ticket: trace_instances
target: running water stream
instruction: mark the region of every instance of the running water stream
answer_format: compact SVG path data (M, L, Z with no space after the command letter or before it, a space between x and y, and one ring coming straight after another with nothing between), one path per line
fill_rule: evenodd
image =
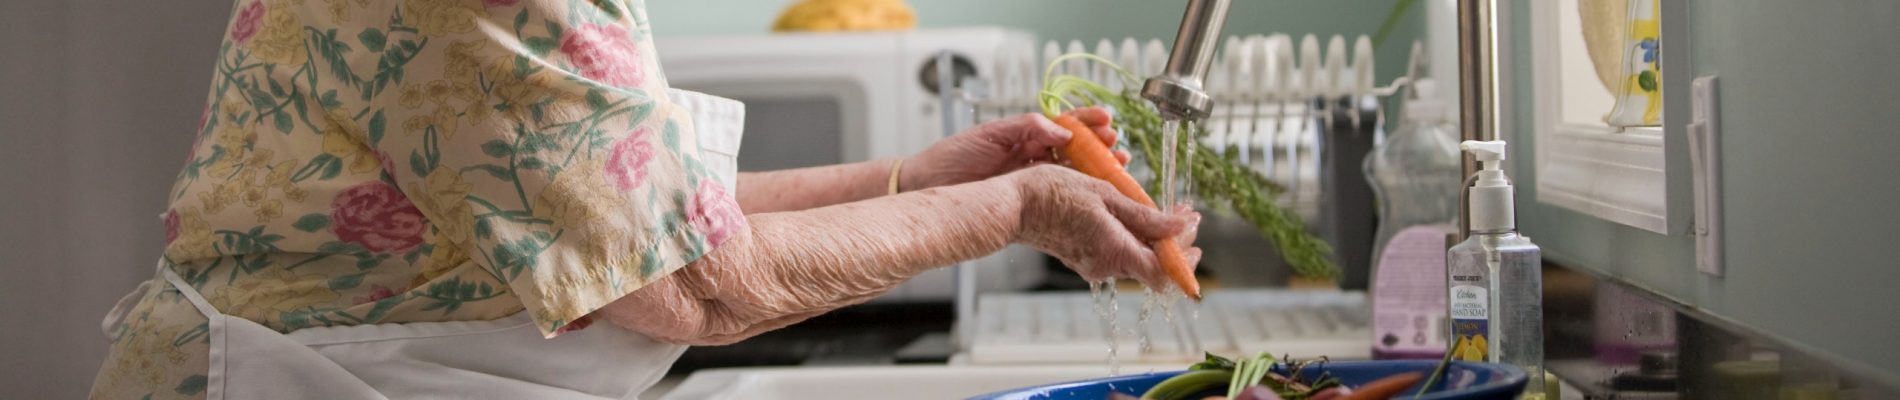
M1161 142L1162 146L1160 180L1161 188L1159 192L1161 197L1157 203L1162 210L1171 210L1176 203L1176 198L1178 172L1178 165L1176 159L1179 152L1181 121L1169 119L1163 122Z
M1154 360L1145 358L1154 352L1153 329L1162 329L1170 331L1178 346L1184 346L1189 359L1198 360L1193 354L1198 354L1202 346L1191 339L1196 335L1193 322L1199 316L1198 303L1188 303L1186 315L1177 314L1176 308L1186 296L1177 288L1170 285L1158 291L1151 287L1144 291L1142 303L1138 311L1136 324L1124 329L1119 320L1120 314L1119 292L1115 278L1103 281L1091 283L1090 288L1096 314L1101 319L1105 338L1110 376L1119 376L1121 356L1119 341L1123 334L1130 333L1136 335L1138 347L1134 359L1137 363ZM1158 326L1149 324L1158 311L1163 323Z
M1182 179L1191 176L1193 156L1197 149L1193 140L1183 138L1181 132L1194 130L1192 125L1185 126L1181 121L1169 120L1163 122L1162 134L1161 171L1157 171L1160 185L1157 206L1164 210L1172 210L1181 200L1176 194L1191 187L1191 179ZM1198 304L1190 304L1186 320L1177 321L1175 307L1185 296L1178 287L1167 285L1160 290L1150 287L1146 292L1132 330L1137 336L1138 356L1154 351L1148 323L1156 310L1161 312L1166 329L1172 330L1177 341L1183 343L1192 343L1190 352L1198 352L1202 347L1195 338L1194 320L1199 316ZM1115 279L1111 278L1103 281L1090 283L1090 288L1095 310L1103 325L1110 375L1120 375L1119 339L1122 333L1119 318L1118 290ZM1184 163L1188 169L1187 175L1180 170Z
M1102 321L1105 335L1110 376L1119 376L1118 341L1118 307L1116 279L1110 278L1103 281L1090 283L1091 295L1094 301L1095 311Z

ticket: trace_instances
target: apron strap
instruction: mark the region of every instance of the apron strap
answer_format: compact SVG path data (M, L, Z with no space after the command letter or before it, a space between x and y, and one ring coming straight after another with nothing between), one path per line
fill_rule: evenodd
M181 292L197 310L207 318L214 318L223 314L209 304L207 300L191 285L180 277L171 269L166 267L163 260L160 260L158 268L165 279Z

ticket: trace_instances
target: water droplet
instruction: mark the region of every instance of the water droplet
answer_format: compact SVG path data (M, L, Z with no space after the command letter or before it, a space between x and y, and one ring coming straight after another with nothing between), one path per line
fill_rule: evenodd
M1118 308L1116 296L1115 282L1113 278L1098 282L1090 283L1090 290L1096 313L1103 323L1110 376L1119 375L1119 366L1117 337L1118 323L1117 325Z
M1148 332L1148 324L1153 313L1154 308L1158 306L1160 296L1150 288L1146 291L1143 302L1138 314L1138 319L1135 328L1139 334L1138 347L1142 353L1146 353L1152 351L1152 342Z

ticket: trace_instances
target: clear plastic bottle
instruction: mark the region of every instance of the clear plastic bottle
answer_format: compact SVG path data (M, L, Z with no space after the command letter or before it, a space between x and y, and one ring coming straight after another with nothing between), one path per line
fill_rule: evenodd
M1543 399L1546 394L1543 363L1541 249L1516 231L1513 186L1499 165L1505 158L1505 143L1501 141L1466 141L1460 147L1472 153L1482 166L1468 192L1470 237L1447 251L1450 306L1454 342L1453 359L1511 364L1523 368L1531 378L1521 398Z
M1447 307L1444 283L1446 239L1455 230L1461 169L1458 138L1444 103L1436 98L1435 82L1424 78L1414 85L1418 97L1404 102L1404 119L1397 131L1368 153L1364 170L1377 198L1379 221L1372 257L1373 357L1381 359L1416 358L1439 359L1447 347L1447 328L1443 325Z
M1454 315L1454 332L1459 339L1454 359L1510 364L1523 368L1532 378L1523 393L1530 395L1544 393L1543 380L1543 354L1540 248L1527 238L1511 231L1485 233L1474 231L1470 238L1449 250L1448 257L1451 261L1451 295L1463 297L1453 301L1454 309L1468 311Z

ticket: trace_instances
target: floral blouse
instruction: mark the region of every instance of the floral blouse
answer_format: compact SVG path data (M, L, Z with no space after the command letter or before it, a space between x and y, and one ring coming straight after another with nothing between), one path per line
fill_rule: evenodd
M494 319L528 311L546 337L588 327L593 311L695 260L742 228L745 220L724 185L702 164L690 118L667 99L642 0L237 0L220 50L211 88L187 161L177 177L163 221L167 243L161 263L200 291L218 310L285 332L320 326ZM92 391L97 398L200 398L205 394L208 322L162 277L140 286L137 303L112 332L112 348Z

